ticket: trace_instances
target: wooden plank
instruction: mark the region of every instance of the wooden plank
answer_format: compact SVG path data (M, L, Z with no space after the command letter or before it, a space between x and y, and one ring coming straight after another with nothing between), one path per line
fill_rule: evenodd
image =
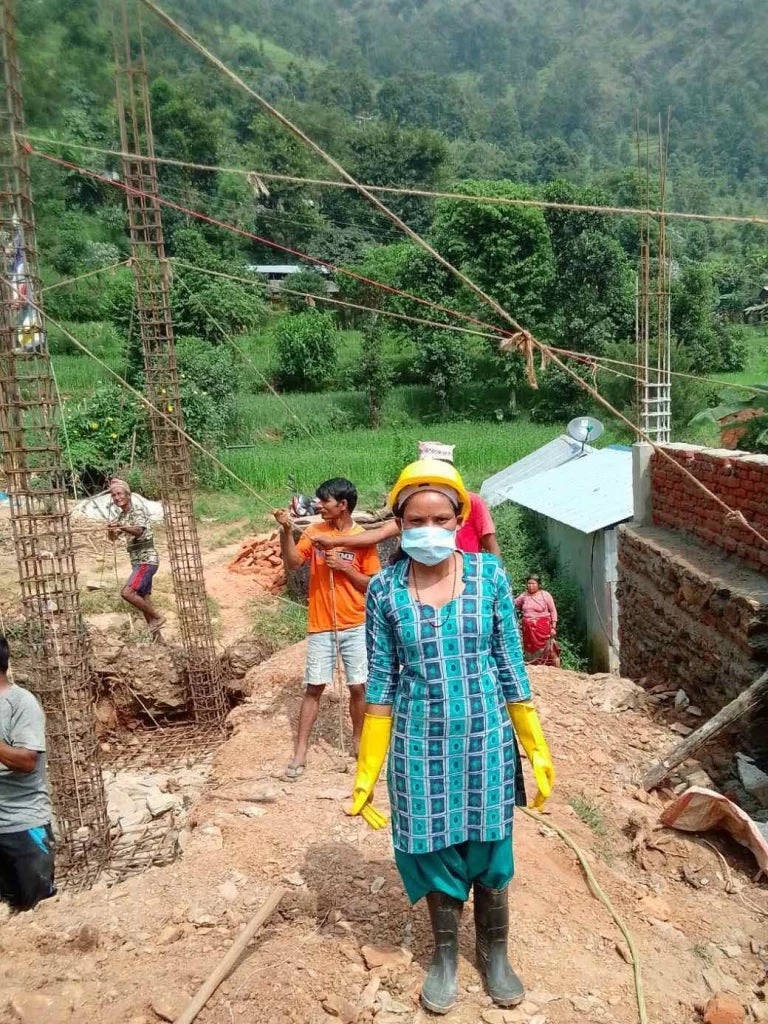
M642 783L644 790L649 791L659 786L674 769L698 750L703 745L745 715L759 707L768 698L768 669L746 689L707 722L688 736L650 769L644 777Z

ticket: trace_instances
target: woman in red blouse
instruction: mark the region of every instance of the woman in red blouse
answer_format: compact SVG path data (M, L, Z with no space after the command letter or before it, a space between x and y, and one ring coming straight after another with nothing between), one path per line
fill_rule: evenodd
M528 664L560 667L560 649L556 639L558 618L556 606L550 593L541 588L539 575L530 575L527 580L525 592L515 599L515 604L522 614L522 626L523 648L525 659Z

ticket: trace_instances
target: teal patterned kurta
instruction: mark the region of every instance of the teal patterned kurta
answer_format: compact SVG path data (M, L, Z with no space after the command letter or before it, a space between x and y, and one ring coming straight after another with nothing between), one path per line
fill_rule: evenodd
M495 555L463 553L463 594L439 610L419 603L408 589L409 560L405 559L375 576L368 589L366 617L369 672L366 699L372 704L392 705L393 723L388 772L394 847L401 852L419 854L441 850L467 841L494 842L511 835L515 793L516 749L506 703L530 700L530 688L522 656L511 589L504 567Z

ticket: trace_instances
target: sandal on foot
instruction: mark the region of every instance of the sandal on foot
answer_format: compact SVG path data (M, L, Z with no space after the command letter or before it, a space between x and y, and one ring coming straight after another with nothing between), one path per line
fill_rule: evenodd
M289 764L284 771L284 778L290 781L296 781L305 773L305 765L299 765Z

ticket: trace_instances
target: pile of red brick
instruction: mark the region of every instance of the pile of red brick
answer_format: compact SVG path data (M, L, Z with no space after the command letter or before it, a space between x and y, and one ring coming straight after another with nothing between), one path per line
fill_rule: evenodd
M688 532L728 553L734 554L753 568L764 572L768 567L768 547L738 520L727 519L725 511L656 452L652 458L652 496L654 525ZM734 510L740 511L748 522L763 534L768 534L768 456L701 448L681 444L665 446L674 459Z
M280 550L279 531L271 532L245 540L238 553L228 567L231 572L252 577L266 590L273 593L279 592L284 588L286 581Z

